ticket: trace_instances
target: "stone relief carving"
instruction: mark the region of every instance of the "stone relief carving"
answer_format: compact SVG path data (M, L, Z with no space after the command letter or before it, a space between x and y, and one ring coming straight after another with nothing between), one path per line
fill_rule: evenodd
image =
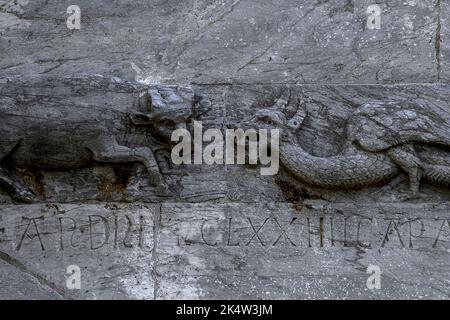
M15 175L15 168L46 169L70 169L83 167L95 163L116 164L141 163L148 172L151 184L157 186L157 192L163 196L170 195L169 187L162 174L155 158L154 150L148 146L131 147L118 142L116 135L128 132L131 126L144 127L150 136L162 144L169 144L172 131L177 128L185 128L187 120L195 114L193 109L196 98L192 89L182 87L152 86L139 95L139 108L147 112L134 111L127 113L119 113L118 119L110 118L107 114L107 110L96 109L87 105L75 107L60 105L53 108L45 106L45 113L36 105L36 111L32 111L23 116L4 110L0 110L0 184L14 200L21 202L32 202L37 195Z
M409 181L409 192L402 198L407 199L421 197L419 188L422 181L447 189L450 187L450 161L447 150L450 145L448 128L450 127L449 114L443 108L439 114L418 104L408 103L401 104L388 102L367 103L358 108L348 119L345 130L345 143L337 154L327 157L315 156L304 150L299 143L299 130L308 115L305 106L305 101L301 101L291 116L289 114L293 106L289 106L291 92L287 89L272 107L259 109L254 116L239 125L248 128L282 129L282 141L280 147L280 161L287 171L294 177L312 185L330 189L342 189L362 187L385 183L402 172L407 174Z
M20 98L20 91L3 94L0 112L0 186L15 200L21 202L32 202L36 199L35 190L16 174L16 169L39 170L68 170L99 164L122 166L139 162L146 170L158 196L174 196L174 189L181 190L185 185L170 187L173 177L165 177L162 173L175 174L176 170L160 168L170 157L162 161L156 156L159 150L171 150L170 138L174 129L189 127L189 123L212 109L217 114L225 105L218 99L212 107L210 101L202 98L193 89L174 86L144 86L135 92L138 103L131 110L122 108L111 111L111 106L102 109L95 100L95 107L86 104L55 100L50 96L41 104L41 99L34 103L34 93L25 98ZM280 160L289 176L313 186L335 190L342 190L381 185L405 172L409 179L410 192L402 198L407 199L420 197L419 187L422 181L448 190L450 179L450 161L448 157L448 128L450 124L450 115L444 109L427 107L416 102L395 103L379 99L375 102L361 105L342 117L346 119L342 145L331 155L315 154L302 146L302 128L308 116L306 95L299 100L295 89L290 88L271 95L271 107L259 107L253 117L243 122L233 121L233 127L247 128L282 129L282 136ZM116 86L109 91L127 92L122 81L100 77L94 81L100 82L98 95L103 95L112 82ZM140 139L127 139L138 129L141 135L148 136L155 144ZM180 168L181 174L192 176L187 182L197 179L192 168ZM78 94L94 86L87 77L82 82ZM15 111L22 99L30 99L23 110ZM201 91L202 96L206 92L212 97L220 95L220 88L214 91ZM207 176L203 179L220 179L218 174ZM78 101L79 97L70 92L69 96ZM68 83L71 88L77 88L79 84ZM15 100L14 104L8 106L8 99ZM111 100L114 107L122 102ZM220 119L210 124L216 126ZM323 142L319 140L318 145L322 148ZM94 94L87 99L94 99Z

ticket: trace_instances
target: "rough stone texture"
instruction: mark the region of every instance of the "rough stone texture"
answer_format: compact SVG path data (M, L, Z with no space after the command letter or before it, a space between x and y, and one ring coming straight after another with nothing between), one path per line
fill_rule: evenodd
M438 44L437 49L439 53L438 57L440 57L439 63L440 77L441 82L448 82L450 78L450 67L449 63L450 51L450 30L449 26L450 18L450 5L447 1L443 1L438 1L440 10L439 21L440 36Z
M392 299L415 298L447 298L449 290L448 278L450 231L448 205L435 203L412 205L401 203L380 203L365 205L308 201L300 207L285 203L246 204L232 203L219 205L205 204L164 204L160 211L158 206L117 204L97 205L41 205L2 207L0 254L2 287L1 298L45 298L54 299L67 298L90 299L119 298L152 299L154 292L159 299L196 298L270 298L274 299L299 298L388 298ZM72 291L65 288L67 266L73 264L80 265L82 274L82 291ZM369 291L365 285L367 278L366 267L372 264L380 266L383 273L382 290ZM99 216L106 218L109 226L109 239L106 241L105 228ZM32 218L45 217L41 220L26 220L22 217ZM76 229L72 228L72 219L76 222ZM91 215L92 233L88 224ZM156 240L156 252L151 251ZM116 237L115 216L118 220ZM155 220L157 235L153 233ZM63 223L61 232L59 218Z
M2 271L0 274L0 282L2 285L0 291L0 298L5 299L62 299L61 295L56 292L52 289L47 287L44 285L32 275L22 271L19 271L17 267L1 260L0 267Z
M14 1L4 0L0 2L0 70L6 74L46 73L73 74L88 72L133 79L136 75L131 64L141 71L139 77L153 83L172 82L177 84L198 83L248 82L293 83L362 83L437 82L437 69L435 44L438 14L435 0L409 1L365 1L342 0L328 1L306 0L259 1L245 0L228 0L148 1L78 1L82 14L82 30L70 31L65 26L66 10L72 1ZM378 30L367 30L367 7L375 2L382 8L382 28Z
M348 131L348 119L365 105L381 101L391 103L396 106L413 106L423 113L415 118L425 120L436 112L440 114L438 121L446 123L441 126L442 134L448 134L448 123L449 118L447 98L449 86L441 84L431 85L362 85L354 86L346 85L336 86L332 85L326 86L309 85L301 86L233 86L227 90L227 124L241 123L243 119L251 119L259 110L270 108L279 97L288 89L291 93L289 105L291 116L299 104L306 112L306 116L299 130L295 132L296 142L309 154L317 157L317 167L329 157L345 153L345 145L349 142ZM233 201L256 202L268 200L275 201L302 199L323 199L342 202L350 201L389 202L396 202L408 188L407 176L401 174L384 184L359 188L330 190L302 183L300 179L294 179L282 169L278 176L261 176L258 169L234 165L227 167L227 190L229 199ZM427 196L418 201L448 201L448 191L428 185L422 185L422 190ZM445 163L447 163L445 150L442 155L431 146L424 145L423 149L417 149L420 158L434 161L442 156ZM358 143L371 141L375 138L364 132ZM431 126L423 126L419 124L413 132L423 131L432 130ZM381 135L382 126L374 128L373 135ZM374 108L375 112L381 113L383 104ZM257 122L254 118L249 126L257 127ZM340 171L330 163L330 170ZM379 118L374 121L383 120L383 115ZM367 173L371 168L367 164ZM354 150L349 154L357 154Z
M227 202L291 201L298 199L325 199L329 201L370 201L397 202L408 190L408 175L401 173L383 184L342 190L329 190L295 179L281 166L279 175L273 176L261 176L259 167L236 165L173 165L170 158L170 148L157 143L147 129L123 123L124 114L138 110L139 90L144 90L140 84L124 83L111 87L107 78L92 78L106 82L97 86L77 78L68 78L66 83L47 76L25 82L6 76L7 83L0 84L1 102L0 111L7 115L35 117L39 118L49 112L58 119L63 116L82 117L87 116L86 122L95 116L97 123L106 122L121 144L129 146L152 146L161 171L171 187L172 195L161 195L149 181L149 176L142 164L109 165L95 162L84 168L64 169L18 167L16 173L37 196L37 202L75 202L92 201L193 202L216 201ZM258 110L269 108L288 89L291 95L290 112L299 106L305 110L306 116L299 131L295 133L299 146L322 162L328 157L343 153L343 146L349 141L347 121L365 104L383 102L406 109L414 107L418 113L415 133L422 131L422 138L434 134L437 138L445 140L450 117L447 109L450 86L442 84L423 85L322 85L194 86L195 93L211 103L211 109L196 120L202 121L203 129L214 128L223 129L253 117ZM448 163L445 148L418 144L418 156L424 161ZM426 197L409 201L449 201L449 195L446 189L423 183L420 188ZM0 200L5 203L13 202L2 190ZM87 115L76 111L89 105L90 111ZM362 142L372 138L365 133ZM423 129L416 129L423 125L419 121L427 121ZM58 86L52 87L53 81L61 82ZM436 113L440 119L429 118ZM289 194L292 190L295 194L293 199ZM375 132L379 135L379 128L374 127ZM433 133L433 124L438 131ZM384 150L378 153L384 155Z
M0 217L0 261L2 266L0 276L1 289L0 299L128 299L151 299L154 293L153 258L154 239L153 235L154 219L159 217L159 206L143 205L105 204L93 205L83 204L73 205L50 204L46 205L12 206L2 206ZM79 265L81 273L81 290L70 290L66 288L67 268L72 265Z
M378 204L366 205L329 204L313 201L300 208L284 203L244 204L232 203L214 206L201 204L163 204L162 228L156 255L157 272L161 279L158 286L158 298L167 299L199 298L218 299L240 298L277 299L308 299L317 298L340 299L345 298L352 299L383 298L396 299L447 298L449 293L448 275L445 271L449 265L449 226L440 227L448 221L448 205L432 205ZM366 286L367 275L366 269L371 264L380 266L383 274L382 290L368 290Z
M153 172L146 172L145 161L137 164L135 159L130 158L128 162L110 159L101 160L96 157L95 153L116 152L108 149L117 142L121 146L132 148L150 147L161 172L166 176L166 182L170 184L174 195L181 201L203 201L225 196L225 175L222 167L210 172L208 166L200 168L196 167L189 168L189 176L181 170L170 165L170 147L162 139L155 139L155 128L160 128L158 121L165 122L166 118L157 119L151 118L150 125L136 126L130 118L135 113L149 115L166 113L147 109L147 100L140 96L147 91L140 83L128 83L116 78L111 79L97 76L73 78L40 76L21 79L14 77L4 77L1 85L0 110L2 117L2 140L1 159L8 158L11 148L20 141L32 141L29 146L25 143L23 155L18 146L11 154L19 154L20 161L13 156L9 167L17 167L16 174L29 185L39 201L64 202L76 202L89 200L130 202L134 201L159 202L167 198L167 194L159 193L156 186L151 183ZM196 120L202 121L205 129L210 127L221 128L224 121L224 106L220 91L205 89L203 98L214 104L210 111ZM82 165L90 155L82 156L88 148L96 159ZM23 159L30 163L21 166L15 165ZM168 117L177 120L173 115L179 113L168 111ZM210 183L204 183L206 172ZM38 167L34 167L40 160L45 159ZM31 121L22 121L19 117L25 117Z
M262 177L255 168L233 165L210 167L206 165L174 167L167 163L161 166L162 173L170 179L172 172L162 170L166 167L182 171L173 176L178 186L175 195L161 199L155 198L155 191L150 189L147 194L136 191L132 183L113 195L121 201L166 202L159 211L159 205L125 204L106 205L102 202L112 198L107 189L99 189L95 181L110 170L111 185L116 185L120 177L110 165L70 171L31 170L31 175L39 175L43 193L37 200L41 205L18 206L5 194L1 214L2 246L0 257L3 264L1 279L12 289L2 294L2 298L134 298L138 299L211 298L418 298L446 298L449 292L447 272L448 264L448 190L422 184L423 197L398 202L402 195L407 192L406 174L401 174L386 184L351 190L334 191L304 183L284 170L274 177ZM431 118L433 113L439 114L438 123L445 122L448 117L446 110L448 85L373 86L216 86L196 87L196 93L212 102L211 110L202 116L205 126L224 128L239 123L274 103L288 89L291 93L289 105L294 107L299 100L307 112L298 135L300 145L319 160L341 152L341 146L347 137L344 133L348 118L365 103L376 101L389 101L401 105L407 100L418 108L424 109ZM10 78L3 87L3 111L31 116L35 113L20 113L32 106L44 114L48 107L50 97L58 98L60 110L84 99L94 111L99 107L98 94L113 105L114 99L108 100L108 94L115 94L119 89L92 91L89 84L78 87L82 94L71 91L71 85L50 89L36 83L37 94L25 85L16 90ZM64 287L64 270L71 264L80 265L85 283L81 290L73 292ZM367 274L365 270L369 264L379 265L384 275L382 291L370 291L366 287ZM62 226L62 245L59 217L75 219L77 225L76 236L80 238L80 247L70 248L71 228ZM417 152L420 159L445 159L446 151L425 145ZM139 221L140 215L146 219L144 230L133 225L134 245L128 248L127 224ZM138 91L118 93L124 109L134 104ZM130 180L137 179L147 181L140 168L130 173ZM115 230L114 215L119 217L118 245L114 249ZM148 242L143 248L136 247L136 237L144 234ZM299 230L282 232L297 217L295 225ZM106 217L109 227L107 232L98 216ZM226 227L236 229L236 241ZM104 238L109 238L107 244L96 250ZM22 291L29 286L32 288L28 297ZM44 204L56 201L74 204ZM128 188L135 191L124 198ZM113 114L119 110L107 107ZM257 236L252 233L262 227ZM191 205L187 202L206 202ZM98 204L87 205L88 200ZM33 179L23 179L27 184Z
M35 192L34 204L24 205L11 198L11 190L0 188L0 299L182 299L244 298L301 299L305 298L368 299L449 299L450 244L448 135L450 126L448 73L450 4L443 0L360 0L290 0L84 1L78 1L82 14L81 31L66 29L67 8L71 1L0 0L0 183ZM151 118L154 107L162 102L154 92L191 92L188 86L195 92L169 119L192 130L192 119L202 121L204 129L242 126L265 127L258 115L262 112L284 117L280 128L288 132L287 141L293 149L293 168L283 165L276 176L261 176L258 165L172 165L169 148L157 138L165 127L163 119L141 126L127 120L129 116L141 112L140 120ZM130 148L149 147L170 192L162 192L149 179L155 166L148 171L142 163L121 162L100 163L93 161L79 168L21 166L5 144L11 142L11 132L29 132L26 125L35 120L41 127L42 144L26 142L21 154L38 154L38 162L47 156L59 156L45 150L70 147L70 141L55 139L48 120L57 120L69 133L68 124L93 122L92 128L114 136L119 144ZM362 186L345 189L341 183L331 189L298 178L306 160L315 157L309 172L316 174L331 159L354 159L358 168L363 168ZM360 156L362 152L373 152L396 170L393 179L371 186L366 178L378 170ZM82 290L69 290L66 285L68 265L81 266ZM369 30L366 26L368 5L378 4L382 10L380 30ZM381 267L381 290L369 290L366 285L368 265ZM439 167L432 174L447 185L436 186L428 170L421 182L414 170L417 164ZM407 178L419 180L421 195L412 194ZM326 170L342 177L341 167L329 165ZM169 109L181 103L168 98ZM302 121L292 129L292 116ZM407 154L396 147L407 143ZM74 131L80 136L91 130ZM349 149L350 141L357 142L355 148ZM386 145L395 152L376 147ZM348 176L355 179L355 171L350 170ZM280 102L288 92L286 105Z

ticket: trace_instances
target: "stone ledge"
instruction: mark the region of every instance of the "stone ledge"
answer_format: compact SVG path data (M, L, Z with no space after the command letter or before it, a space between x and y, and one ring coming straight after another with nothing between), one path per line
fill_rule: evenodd
M32 298L39 294L39 290L50 293L59 298L94 299L152 299L154 292L153 274L154 226L154 215L159 215L159 206L136 204L131 205L115 204L90 205L86 204L73 205L61 204L49 204L51 205L0 206L0 258L2 265L0 273L0 280L9 290L2 292L1 299L18 298ZM72 265L79 266L81 273L81 290L68 290L66 286L67 276L67 268ZM32 285L29 276L36 282L28 296L22 290ZM48 297L43 294L41 298Z
M322 201L306 201L302 206L285 203L244 204L240 203L213 204L169 203L159 205L106 203L100 204L61 204L0 206L0 281L7 284L8 290L0 290L1 298L103 299L108 298L137 299L170 299L183 298L226 299L237 298L258 299L262 298L283 299L331 298L342 299L376 298L381 299L426 298L437 299L446 298L450 291L447 274L450 249L450 203L428 203L420 204L388 203L358 205L353 203L330 203ZM66 270L69 265L77 265L81 268L82 290L66 289ZM382 272L382 286L380 290L369 290L366 286L368 275L366 271L369 265L378 265Z
M177 298L236 299L307 299L311 298L358 299L446 298L450 289L445 270L449 260L450 230L448 204L422 205L381 204L374 206L367 205L325 204L321 202L306 203L302 210L285 203L208 205L204 204L162 204L161 234L157 248L157 269L160 277L157 298ZM366 288L367 275L366 270L369 265L378 265L382 271L382 289L373 291ZM371 229L366 223L371 217L374 223ZM416 219L424 216L423 225Z

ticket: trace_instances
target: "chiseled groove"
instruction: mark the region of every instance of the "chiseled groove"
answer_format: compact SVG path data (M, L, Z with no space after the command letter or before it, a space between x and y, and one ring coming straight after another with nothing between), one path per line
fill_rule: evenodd
M161 221L162 209L162 205L160 202L158 212L154 218L153 225L153 241L152 262L153 266L152 267L152 274L154 290L154 295L153 300L157 300L158 295L159 291L159 281L157 269L157 250L159 239L159 234L161 227L160 225Z
M45 278L38 274L30 270L24 265L19 261L15 259L8 254L0 251L0 260L1 260L16 268L22 272L27 274L37 280L40 284L49 288L56 293L62 298L64 299L68 299L68 298L63 290L59 288L53 283L45 279Z
M437 80L440 81L441 77L442 68L441 63L441 26L442 28L441 21L441 0L436 0L437 18L436 25L435 46L436 61L437 75Z

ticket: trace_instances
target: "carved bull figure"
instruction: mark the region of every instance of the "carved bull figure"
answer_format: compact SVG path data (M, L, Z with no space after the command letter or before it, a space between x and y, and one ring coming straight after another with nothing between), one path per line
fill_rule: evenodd
M26 93L10 92L4 90L0 92L0 184L9 194L14 199L21 202L32 202L36 196L14 173L17 167L36 169L72 169L99 163L115 164L140 163L146 168L152 184L157 186L157 191L164 196L168 193L168 187L155 159L154 151L148 146L131 147L118 142L118 136L122 136L131 130L133 126L144 126L152 137L163 142L170 142L172 130L185 126L187 120L192 116L194 101L194 93L190 88L153 86L137 92L140 111L111 110L111 106L103 107L101 101L102 90L110 91L113 85L119 93L126 84L121 80L94 77L76 84L68 84L70 95L63 98L56 82L54 88L46 88L51 93L41 92ZM91 86L96 86L96 92L88 102L81 103L72 91L77 89L81 97ZM10 101L15 101L8 107L4 106ZM116 103L121 104L120 97ZM53 96L55 89L58 94Z

